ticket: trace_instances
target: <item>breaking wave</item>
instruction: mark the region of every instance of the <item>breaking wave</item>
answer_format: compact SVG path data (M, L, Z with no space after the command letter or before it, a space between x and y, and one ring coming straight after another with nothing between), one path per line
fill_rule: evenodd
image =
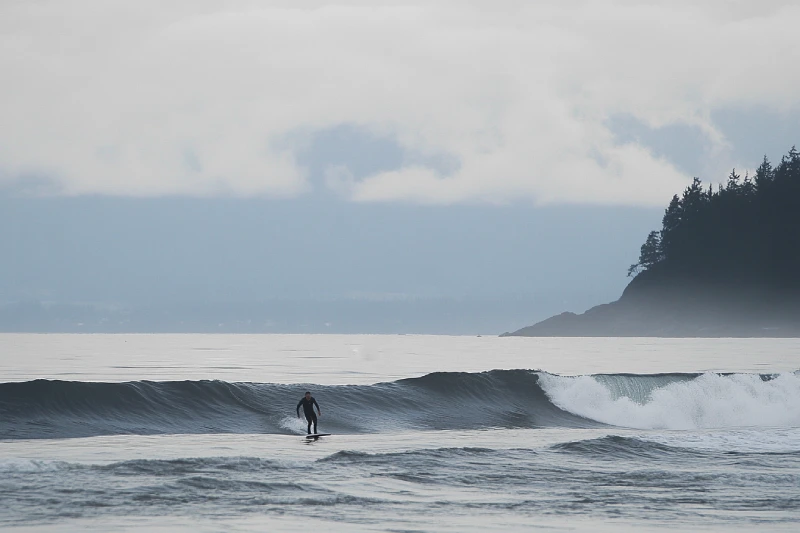
M296 402L306 389L312 390L322 408L320 430L336 433L367 433L409 430L462 430L492 428L590 427L606 425L642 429L680 429L750 427L800 427L800 377L796 372L773 375L745 374L722 374L598 375L569 377L528 370L496 370L482 373L433 373L425 376L372 385L321 386L196 381L101 383L40 380L18 383L0 383L0 439L68 438L118 434L251 433L294 434L304 432L305 425L294 417Z
M541 374L540 384L555 405L571 413L613 426L641 429L705 429L763 427L800 427L800 376L796 373L784 373L775 375L703 373L641 376L631 375L602 375L569 377Z

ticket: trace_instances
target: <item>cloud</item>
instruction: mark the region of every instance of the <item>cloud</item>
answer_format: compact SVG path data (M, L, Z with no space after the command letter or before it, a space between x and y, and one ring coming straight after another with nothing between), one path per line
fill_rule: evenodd
M724 148L727 140L711 118L715 110L758 105L780 113L800 107L800 70L791 67L800 59L800 44L795 36L800 9L791 2L628 2L624 1L478 2L448 1L328 4L324 2L120 2L86 1L4 3L0 10L0 65L5 79L0 105L0 180L22 180L26 176L48 176L64 194L167 195L300 195L312 188L298 156L304 148L286 140L347 124L396 140L402 149L421 156L405 166L354 179L347 169L334 169L328 182L340 193L356 201L402 201L437 203L513 201L658 204L682 188L688 177L666 159L634 141L623 143L609 130L608 118L623 113L652 128L683 124L701 131L711 145ZM458 162L447 174L424 160L442 155Z

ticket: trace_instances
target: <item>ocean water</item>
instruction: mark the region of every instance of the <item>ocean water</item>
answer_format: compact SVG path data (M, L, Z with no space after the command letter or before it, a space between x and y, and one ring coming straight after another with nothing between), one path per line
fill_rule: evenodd
M0 335L0 528L15 531L385 531L410 532L513 531L797 531L800 518L800 339L538 339L481 337L291 335ZM295 406L307 388L322 406L319 429L334 435L311 442L304 439L305 422L295 417Z

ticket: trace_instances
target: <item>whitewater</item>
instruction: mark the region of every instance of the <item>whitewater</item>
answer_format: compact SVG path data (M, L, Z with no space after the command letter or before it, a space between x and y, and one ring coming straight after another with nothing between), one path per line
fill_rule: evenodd
M545 339L477 337L303 335L0 335L0 527L20 531L308 531L528 531L536 529L586 531L737 530L795 531L800 518L800 341L792 339ZM320 429L334 434L317 442L304 440L305 422L295 417L295 405L306 389L321 403Z

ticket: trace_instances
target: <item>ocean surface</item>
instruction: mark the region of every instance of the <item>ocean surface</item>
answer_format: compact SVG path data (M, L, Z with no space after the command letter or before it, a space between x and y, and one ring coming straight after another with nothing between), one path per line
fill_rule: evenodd
M798 531L800 521L800 339L559 339L421 336L275 335L8 335L0 335L0 528L15 531L336 531L455 532L488 531ZM305 422L295 416L295 406L308 389L322 406L318 430L334 434L314 441L304 439Z

